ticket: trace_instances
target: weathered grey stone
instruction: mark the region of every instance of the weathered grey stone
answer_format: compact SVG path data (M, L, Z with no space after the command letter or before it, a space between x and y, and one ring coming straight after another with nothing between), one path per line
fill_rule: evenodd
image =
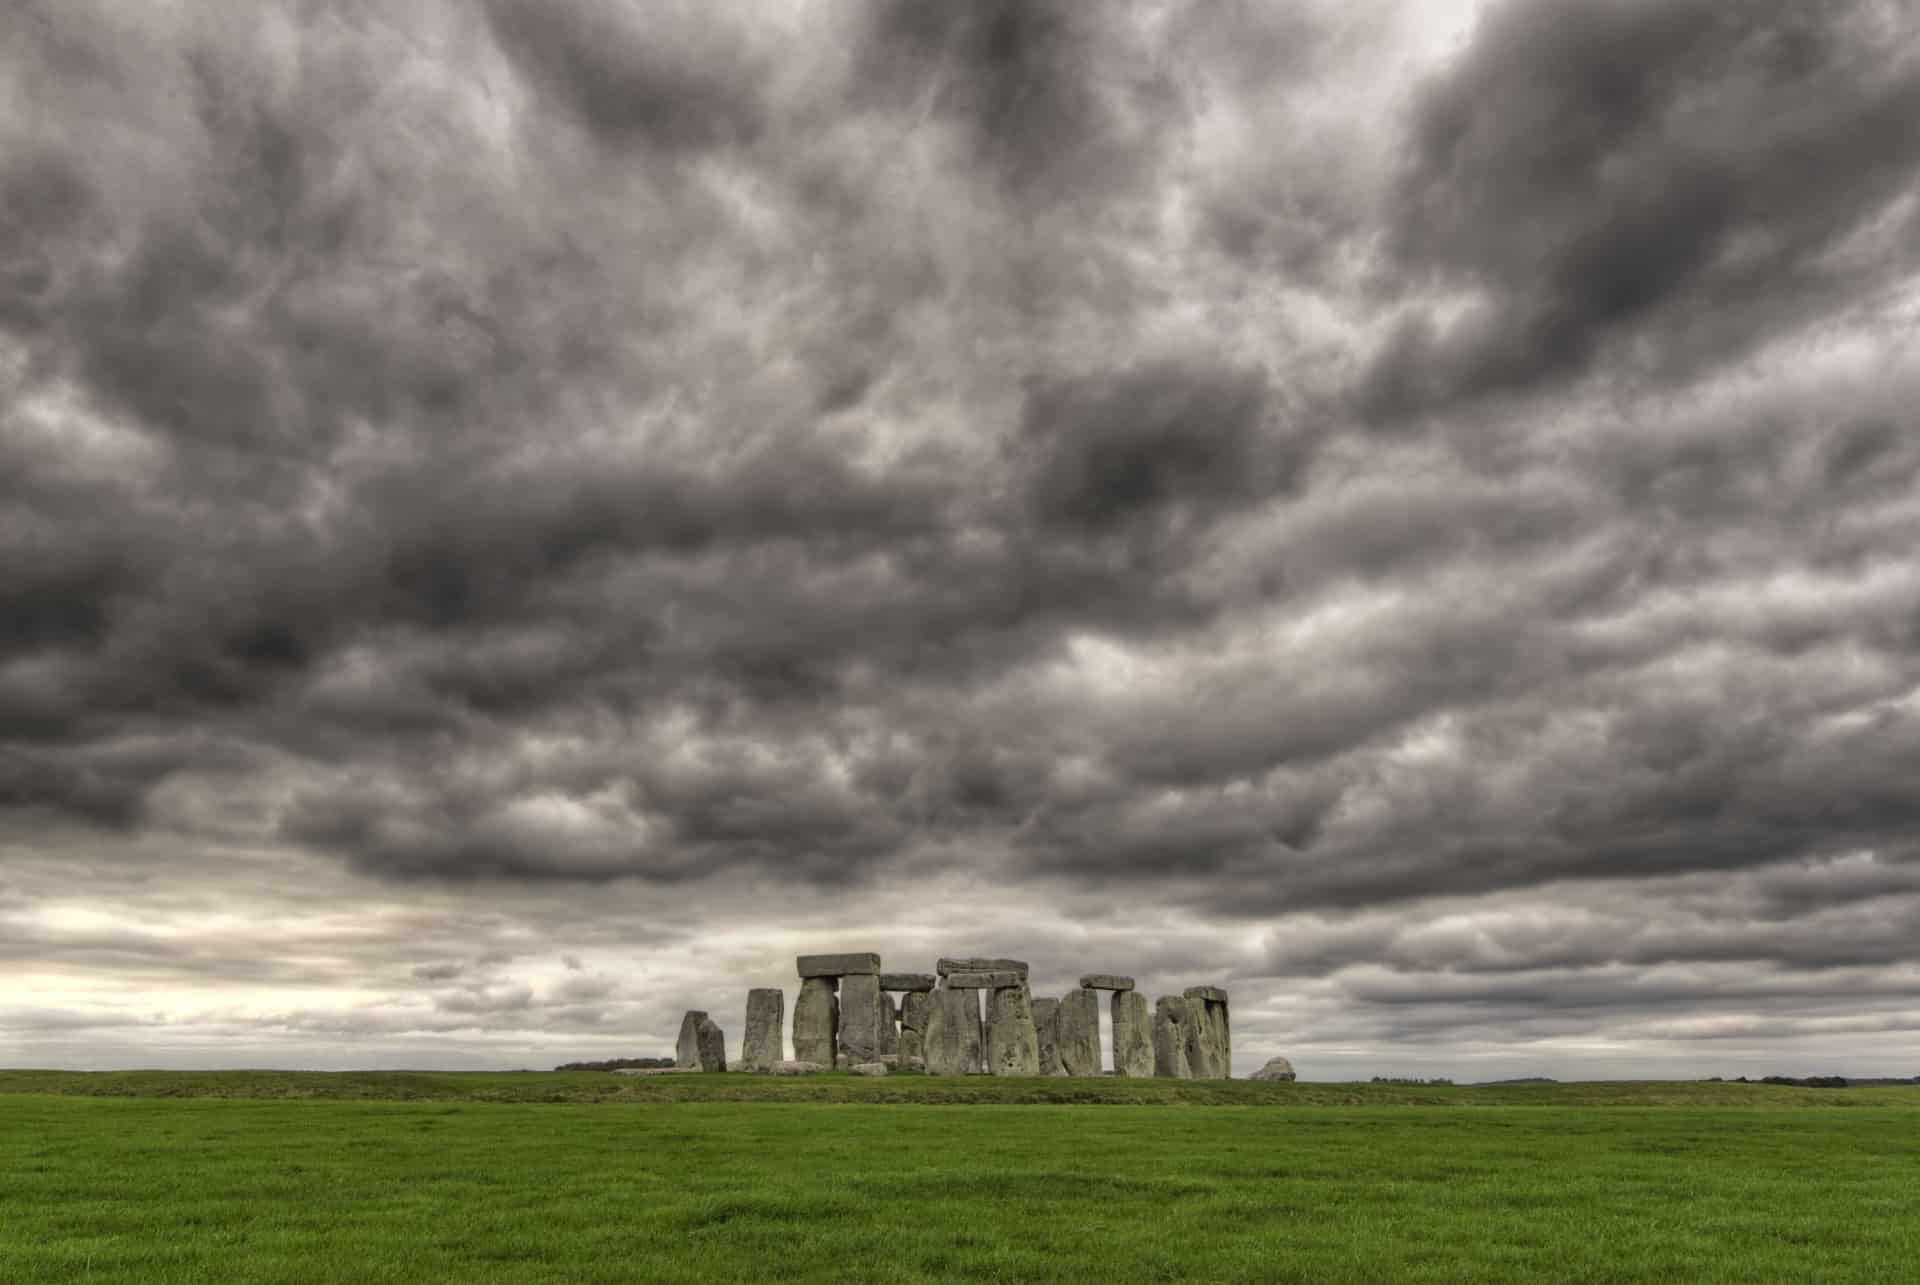
M877 1061L871 1061L854 1064L848 1068L853 1074L865 1076L884 1076L890 1073L889 1067L884 1063Z
M743 1070L762 1070L783 1059L785 1051L784 1009L784 991L778 988L752 988L748 994L740 1065Z
M1076 989L1060 999L1055 1018L1057 1049L1063 1072L1070 1076L1098 1076L1102 1074L1098 996L1093 990Z
M1278 1056L1269 1059L1260 1069L1252 1073L1250 1079L1258 1081L1281 1081L1290 1082L1296 1080L1296 1074L1290 1061L1284 1057Z
M835 1063L838 1028L838 1004L832 978L814 977L803 981L795 1004L792 1038L796 1061L821 1064L831 1068Z
M786 1076L819 1073L831 1070L830 1066L818 1062L801 1060L787 1060L775 1062L767 1068L769 1074Z
M1135 980L1131 977L1112 974L1090 974L1081 976L1079 984L1082 988L1123 992L1135 989Z
M1000 958L984 958L976 957L944 958L937 960L936 971L943 978L955 973L1000 972L1015 972L1024 977L1030 973L1029 965L1024 961Z
M709 1020L708 1012L698 1010L689 1010L684 1015L676 1042L675 1065L682 1068L698 1068L700 1064L699 1029L701 1022Z
M1060 1001L1055 998L1034 998L1032 1004L1038 1047L1038 1074L1044 1076L1060 1076L1066 1074L1060 1061L1057 1037L1057 1014Z
M1206 1001L1224 1004L1228 1002L1228 994L1224 989L1213 986L1193 986L1185 989L1183 993L1184 997L1190 1000L1198 998Z
M946 975L945 982L948 989L958 989L996 990L1021 984L1026 980L1027 973L1008 970L992 972L956 972Z
M1232 1047L1230 1017L1230 1010L1227 1002L1223 1001L1217 1004L1209 1004L1210 1013L1216 1023L1215 1038L1220 1058L1221 1076L1230 1078L1232 1074Z
M923 1056L901 1054L896 1068L903 1071L909 1071L925 1073L926 1069L926 1062Z
M1156 1003L1153 1020L1154 1076L1161 1078L1193 1078L1187 1055L1188 1002L1182 997L1161 997Z
M1136 990L1117 990L1111 995L1110 1006L1113 1046L1113 1070L1117 1076L1144 1078L1154 1075L1155 1063L1149 1016L1144 996Z
M990 1074L1006 1076L1033 1076L1039 1074L1038 1038L1032 1011L1032 999L1023 979L990 992L985 1036L987 1069Z
M873 1062L881 1051L882 998L877 973L842 975L839 996L839 1029L836 1043L838 1063L844 1066Z
M1185 1024L1186 1052L1191 1078L1200 1079L1222 1078L1213 1024L1208 1014L1206 1000L1197 996L1186 996L1187 1020Z
M980 1011L976 991L942 989L931 993L931 1004L925 1035L925 1060L928 1073L935 1075L960 1075L979 1074L982 1070L982 1035Z
M902 995L900 1007L901 1021L898 1050L903 1059L920 1061L923 1067L926 1054L925 1036L932 1000L930 992L913 991Z
M879 1045L882 1056L898 1054L898 1025L899 1009L893 998L882 989L878 999L880 1010Z
M796 963L798 975L803 980L814 977L838 977L857 974L878 974L880 970L880 955L870 952L797 956Z
M902 973L882 973L880 984L882 990L897 992L930 992L936 986L936 977L932 974Z

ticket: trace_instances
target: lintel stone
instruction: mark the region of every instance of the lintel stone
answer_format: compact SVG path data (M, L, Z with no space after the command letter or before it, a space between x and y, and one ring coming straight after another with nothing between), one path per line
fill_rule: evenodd
M1025 977L1030 973L1028 962L1001 958L964 957L960 958L942 958L937 961L936 972L944 978L954 973L978 973L1013 972Z
M1130 991L1135 989L1135 978L1112 974L1088 974L1081 977L1079 983L1081 988L1115 991Z
M802 980L814 977L836 977L850 975L879 974L880 970L880 955L871 951L839 954L803 955L796 958L797 973Z
M978 989L993 990L1021 985L1026 979L1026 973L1009 971L988 972L954 972L946 976L947 989Z
M1183 993L1184 997L1188 999L1200 999L1211 1002L1224 1004L1228 1002L1228 993L1224 989L1213 986L1195 986L1186 988Z
M924 992L933 990L936 984L936 977L931 974L903 973L881 973L880 978L880 988L884 991L907 992Z

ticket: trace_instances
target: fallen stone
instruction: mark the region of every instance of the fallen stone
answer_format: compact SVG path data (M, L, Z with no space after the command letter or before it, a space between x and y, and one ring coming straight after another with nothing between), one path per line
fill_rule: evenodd
M1111 996L1110 1006L1113 1046L1113 1069L1116 1076L1146 1078L1154 1075L1155 1065L1150 1020L1144 996L1136 990L1115 990Z
M1091 974L1080 977L1079 986L1086 989L1099 989L1119 992L1132 991L1135 987L1135 980L1130 977L1112 974Z
M1154 1057L1154 1076L1161 1078L1193 1078L1187 1055L1187 1040L1188 1002L1182 997L1161 997L1156 1003L1153 1020L1152 1040Z
M884 1063L877 1061L871 1061L852 1065L848 1068L853 1074L865 1076L884 1076L890 1073L889 1067Z
M1195 986L1186 988L1183 993L1184 997L1190 1000L1197 998L1211 1002L1224 1004L1228 1002L1228 994L1224 989L1213 986Z
M838 1004L832 979L823 977L807 978L801 985L794 1011L792 1039L795 1061L820 1064L830 1068L834 1065L838 1030Z
M839 1028L836 1045L838 1064L848 1066L875 1061L881 1051L882 996L877 973L842 975L839 996Z
M897 992L926 992L934 989L937 979L933 974L901 973L882 973L880 982L881 990Z
M942 977L947 977L954 973L995 972L1015 972L1025 976L1029 973L1029 965L1024 961L995 958L966 957L962 958L942 958L937 961L936 972Z
M784 991L778 988L752 988L748 994L740 1064L743 1070L763 1070L782 1059L785 1051L784 1011Z
M799 977L803 980L814 977L838 977L857 974L878 974L880 970L880 957L877 953L860 952L856 953L797 956L796 964Z
M1034 1076L1039 1074L1039 1050L1030 994L1023 979L991 991L985 1037L985 1062L989 1074L1007 1076Z
M700 1010L689 1010L684 1014L676 1042L675 1066L684 1069L700 1069L700 1060L699 1028L701 1023L710 1019L708 1013Z
M1038 1074L1042 1076L1060 1076L1066 1074L1060 1062L1057 1038L1057 1014L1060 1001L1055 998L1034 998L1032 1002L1038 1048Z
M931 1004L924 1041L924 1056L928 1073L935 1075L970 1075L982 1072L982 1034L979 1004L974 991L942 989L931 993Z
M898 1023L899 1009L893 998L882 989L878 997L878 1002L880 1007L879 1028L879 1043L880 1051L883 1056L897 1054L899 1033Z
M787 1076L820 1073L828 1071L831 1067L818 1062L802 1060L786 1060L775 1062L766 1069L769 1074Z
M1291 1082L1296 1080L1296 1073L1289 1059L1281 1055L1269 1059L1260 1069L1252 1073L1250 1079L1258 1081L1278 1081Z
M1021 984L1025 981L1027 973L1008 970L989 972L955 972L947 975L945 979L946 986L951 989L996 990Z
M1059 1058L1064 1074L1071 1076L1098 1076L1102 1074L1098 998L1093 990L1077 989L1061 998L1055 1015L1056 1037Z
M613 1070L611 1074L626 1076L642 1076L696 1073L701 1069L697 1066L672 1066L669 1067L620 1068Z
M897 1065L897 1070L926 1073L926 1063L924 1057L913 1055L902 1054Z

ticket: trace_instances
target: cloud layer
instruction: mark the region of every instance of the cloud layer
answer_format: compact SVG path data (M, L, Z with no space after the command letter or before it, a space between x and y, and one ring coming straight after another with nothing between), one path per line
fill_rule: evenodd
M1701 1046L1829 1050L1857 1071L1920 1055L1920 659L1920 350L1920 60L1907 5L1500 0L1482 7L928 2L336 4L246 8L29 3L0 21L0 676L0 940L27 983L0 1033L62 1058L313 1054L351 1033L368 1056L481 1061L668 1039L678 1007L721 1008L808 945L1028 954L1046 978L1128 965L1158 985L1226 979L1249 1050L1318 1052L1329 1072L1500 1056L1677 1069Z

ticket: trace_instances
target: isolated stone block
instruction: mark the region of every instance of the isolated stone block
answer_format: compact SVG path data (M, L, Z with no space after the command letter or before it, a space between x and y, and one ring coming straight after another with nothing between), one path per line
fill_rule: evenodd
M748 994L740 1064L743 1070L762 1070L783 1059L785 1051L784 1008L784 991L777 988L752 988Z
M1296 1073L1288 1058L1281 1056L1276 1056L1268 1060L1260 1069L1253 1072L1249 1078L1258 1081L1278 1081L1291 1082L1296 1079Z

